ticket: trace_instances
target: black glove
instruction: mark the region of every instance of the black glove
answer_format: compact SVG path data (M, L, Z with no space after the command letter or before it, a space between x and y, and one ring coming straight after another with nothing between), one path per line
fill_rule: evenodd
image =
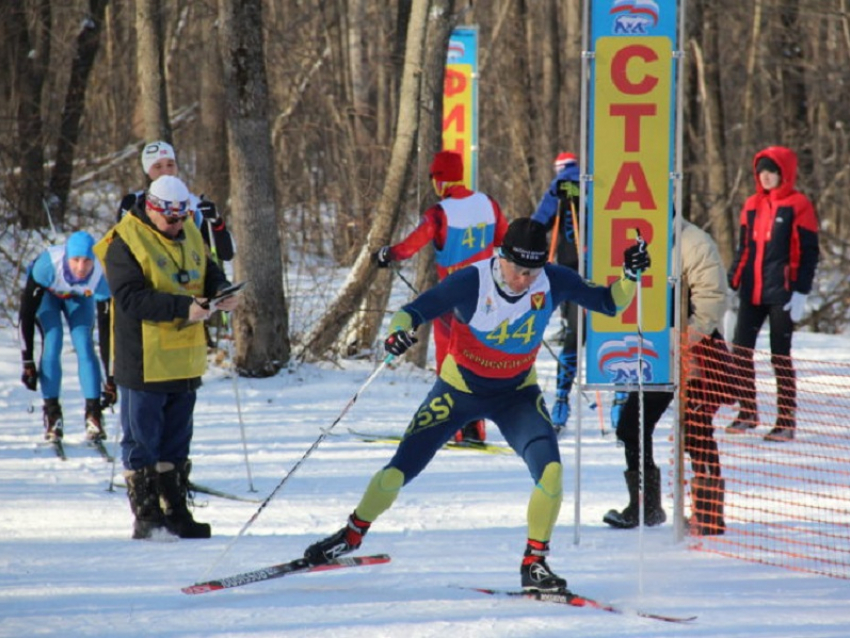
M402 330L398 330L389 336L384 343L386 352L399 357L403 354L418 341L413 332L407 332Z
M210 221L213 225L217 225L221 221L215 204L211 201L202 199L197 205L197 209L205 219Z
M105 381L102 393L101 405L101 409L113 406L117 403L118 396L117 389L113 376L108 376Z
M33 361L23 361L23 369L21 379L22 382L28 390L34 391L37 389L38 377L37 369Z
M626 249L624 253L624 276L632 281L636 281L641 273L649 268L651 264L650 256L646 249L646 243L640 237L638 242L634 245Z
M379 268L385 268L389 267L393 260L390 254L390 246L385 246L380 248L372 254L372 258L376 263Z
M135 193L129 193L123 197L121 201L119 206L118 217L118 221L120 221L124 214L128 213L133 209L137 202L137 197Z

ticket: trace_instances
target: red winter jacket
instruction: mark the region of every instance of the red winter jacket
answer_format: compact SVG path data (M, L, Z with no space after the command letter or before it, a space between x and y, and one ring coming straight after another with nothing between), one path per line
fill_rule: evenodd
M747 296L754 305L786 304L793 292L810 293L819 255L817 217L811 202L794 188L797 174L797 158L792 150L774 145L761 151L752 159L757 192L746 200L740 215L740 238L737 253L729 272L729 287L740 291L741 297ZM781 184L775 189L768 191L762 188L754 167L761 157L768 157L778 165L781 171Z
M389 255L394 262L409 259L431 241L437 251L436 264L438 278L441 282L448 274L477 261L491 257L495 248L500 246L508 225L499 205L493 198L468 189L461 184L449 186L445 193L445 199L425 211L418 226L403 241L390 247ZM452 210L453 223L447 219L447 207ZM482 216L488 220L484 223Z

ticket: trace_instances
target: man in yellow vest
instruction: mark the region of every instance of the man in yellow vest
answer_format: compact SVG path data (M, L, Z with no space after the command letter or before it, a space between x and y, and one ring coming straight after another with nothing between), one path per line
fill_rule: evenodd
M113 298L113 330L114 378L120 389L120 413L123 433L122 458L134 520L133 539L148 539L170 534L185 538L210 538L210 525L194 521L186 503L190 466L189 451L193 433L193 412L197 391L206 368L206 342L202 323L211 313L209 299L229 284L223 271L207 256L200 231L188 217L190 193L180 178L164 175L153 182L147 191L144 209L134 210L113 227L94 248L104 267ZM221 302L216 308L229 312L238 304L235 296Z

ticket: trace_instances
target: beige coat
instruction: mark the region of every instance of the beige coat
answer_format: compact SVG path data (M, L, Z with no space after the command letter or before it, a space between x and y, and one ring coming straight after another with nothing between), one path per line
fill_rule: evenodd
M703 335L711 335L716 329L722 334L723 319L727 306L727 275L721 260L717 246L712 237L690 222L682 219L682 275L689 294L690 307L688 325L697 340Z

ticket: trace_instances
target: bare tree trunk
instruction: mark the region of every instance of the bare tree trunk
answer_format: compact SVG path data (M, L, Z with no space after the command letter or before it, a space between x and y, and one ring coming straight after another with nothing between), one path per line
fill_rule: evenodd
M361 250L344 285L319 321L305 337L304 353L319 357L333 345L354 311L358 308L374 275L376 268L370 258L371 252L388 243L396 226L405 189L409 178L411 161L414 153L418 123L418 109L420 89L419 76L421 74L429 0L414 0L411 9L395 139L382 195L377 207L367 241Z
M83 23L77 38L77 52L73 59L63 111L54 167L52 173L49 188L51 210L58 219L64 219L72 178L75 153L80 133L80 125L85 106L85 98L89 78L100 44L100 39L108 0L89 0L89 14Z
M563 123L562 133L567 135L566 139L567 145L562 150L578 153L580 148L580 126L581 122L580 113L581 104L582 34L582 0L563 0L560 4L564 6L565 16L565 39L562 49L565 70L564 93L562 99L560 116Z
M224 213L228 202L230 189L227 146L227 130L225 120L225 91L221 79L223 71L219 43L220 39L217 17L213 11L200 7L201 29L212 36L204 39L202 64L200 70L200 128L196 150L196 176L194 182L197 187L196 192L205 194L208 199L216 203L220 212Z
M756 149L752 149L753 127L753 108L755 85L755 70L757 59L758 44L761 37L761 17L763 0L754 0L751 27L751 36L747 52L746 75L743 90L743 115L741 124L742 134L741 145L740 170L744 170L745 189L749 189L751 185L749 178L751 173L750 166L750 161Z
M37 6L38 11L34 24L34 32L30 31L26 2L13 2L10 12L10 26L15 42L15 68L18 98L16 117L18 127L17 144L19 151L15 159L21 169L11 188L19 208L22 228L35 228L44 225L45 213L43 208L44 194L44 148L42 111L42 92L50 56L51 22L51 4L49 0L41 0ZM53 222L61 223L61 219Z
M511 27L502 34L506 41L502 46L505 51L512 51L507 58L499 62L503 65L507 81L503 87L502 95L509 117L507 125L510 136L510 161L513 170L504 176L510 183L510 191L505 202L507 211L527 211L537 204L537 152L533 127L539 123L531 95L532 91L529 78L529 65L527 29L527 8L525 0L510 0L507 19Z
M558 16L561 0L546 0L544 4L544 17L540 47L542 55L542 64L541 111L542 130L548 133L543 136L545 143L544 149L549 158L554 158L559 151L560 137L559 101L561 94L561 53L564 49L559 38L559 23Z
M806 61L804 57L804 40L806 36L801 30L799 0L785 0L779 10L782 29L777 59L781 60L780 64L782 87L782 105L784 128L787 136L787 145L796 149L799 161L799 174L806 175L811 174L813 167L813 154L809 113L809 102L805 79L806 69Z
M426 186L422 201L416 203L424 210L428 201L433 201L436 195L430 187L429 169L431 157L442 148L443 98L447 48L450 37L460 17L455 12L455 0L434 0L429 23L426 50L432 53L426 58L423 76L420 116L420 156L418 182ZM414 294L427 290L438 283L433 243L420 251L417 260ZM426 367L432 327L430 323L421 327L418 332L419 341L407 357L422 369Z
M702 37L705 55L697 42L692 47L697 75L702 115L703 138L705 146L703 157L705 165L707 192L703 205L707 209L714 237L719 249L722 260L727 267L731 264L736 247L735 238L735 213L726 202L728 187L725 168L726 146L724 133L726 126L722 104L720 78L718 61L720 57L716 10L710 0L704 4Z
M232 196L232 225L238 245L251 248L238 251L235 263L236 280L251 280L235 316L236 353L233 361L242 375L259 377L272 376L288 363L290 356L287 307L283 289L282 253L277 228L274 170L268 103L268 91L264 55L262 0L219 0L221 50L226 90L227 125Z
M145 141L162 140L170 142L172 138L166 87L163 27L163 0L137 0L136 5L137 68L139 87L137 95L142 115Z
M364 34L366 15L365 0L348 0L349 7L347 36L349 73L351 80L351 93L353 108L353 117L355 140L358 148L366 145L366 131L363 120L370 111L368 98L369 90L368 71L364 63L365 58L364 47Z

